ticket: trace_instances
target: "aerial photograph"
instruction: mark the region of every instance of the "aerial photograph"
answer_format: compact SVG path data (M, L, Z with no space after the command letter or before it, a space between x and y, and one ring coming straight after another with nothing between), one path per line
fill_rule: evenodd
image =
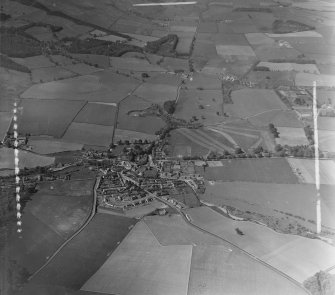
M0 295L335 295L335 0L0 0Z

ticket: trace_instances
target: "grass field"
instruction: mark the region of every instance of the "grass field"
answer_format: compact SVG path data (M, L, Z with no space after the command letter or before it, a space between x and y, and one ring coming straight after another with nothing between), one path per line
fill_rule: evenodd
M264 112L275 109L286 110L287 108L281 101L273 90L259 89L243 89L241 90L237 90L232 92L232 99L234 103L231 105L225 105L226 111L232 116L242 118L246 118L251 117Z
M273 210L282 211L305 219L304 225L314 231L316 226L306 220L316 221L315 201L316 193L315 185L311 184L285 184L265 183L243 182L215 182L217 183L207 185L205 194L201 198L209 202L219 206L228 205L239 209L243 211L249 211L258 213L269 216L276 215ZM322 211L322 224L328 227L335 228L335 220L332 212L335 208L335 203L333 200L334 191L335 187L328 185L321 185ZM293 216L288 219L294 221Z
M19 168L23 170L24 167L31 168L38 166L48 166L54 163L55 159L54 157L50 157L42 156L32 153L25 151L20 150L19 153ZM0 150L0 169L6 169L4 168L14 169L14 149L7 148L3 146Z
M237 55L246 56L255 56L255 54L251 47L249 46L230 45L216 45L217 54L220 56L224 57L225 56Z
M331 246L319 240L305 238L297 236L277 233L266 227L251 222L237 221L232 220L218 213L207 207L197 208L186 210L193 223L234 243L243 249L263 260L301 283L310 276L321 269L325 269L331 266L335 263L335 249ZM245 234L242 236L237 234L234 228L238 228Z
M154 65L149 63L146 59L131 58L115 57L110 57L110 65L118 70L129 69L127 70L146 72L166 72L166 69L163 68L158 65Z
M136 140L134 139L139 139L144 140L146 139L150 141L156 140L157 136L156 135L140 132L130 130L126 130L117 128L115 131L114 138L114 142L116 142L120 140L123 141L127 140L132 141Z
M296 175L292 171L290 166L285 159L272 159L264 158L262 159L244 159L222 160L223 166L219 167L207 167L205 170L204 176L206 180L223 181L244 181L262 183L298 183L299 181Z
M72 57L77 60L87 63L87 64L96 65L100 68L104 68L103 69L110 67L110 64L109 57L104 55L85 54L84 54L71 54L71 58Z
M79 101L68 101L44 99L25 99L20 102L20 107L22 107L22 115L18 117L18 130L20 134L24 134L29 133L33 135L50 135L58 138L62 136L76 115L85 104L85 102Z
M83 146L82 144L70 143L67 142L54 140L49 137L36 137L34 138L30 138L28 144L32 147L32 151L39 154L50 154L62 152L67 151L75 151L80 150L84 147Z
M54 63L50 61L50 59L42 55L38 56L23 58L12 58L14 61L29 68L30 69L43 68L56 66L55 65Z
M42 68L33 69L32 72L32 81L35 83L43 83L58 80L69 78L75 76L76 74L61 67L44 67Z
M302 183L315 183L315 161L310 159L303 159L287 158L288 162L295 173L299 178ZM320 183L324 184L335 185L335 173L334 175L335 167L335 162L332 160L320 160Z
M6 135L9 128L10 127L13 116L13 113L11 112L2 112L1 110L0 115L0 137L1 141L3 140Z
M303 123L299 120L295 111L291 110L279 111L281 110L272 110L274 111L269 111L253 117L249 118L248 120L252 125L261 127L262 126L266 126L267 128L270 123L273 123L275 127L301 128L303 127Z
M319 138L320 148L322 151L335 152L335 138L334 131L324 130L320 130L319 133Z
M177 85L172 85L162 84L158 82L156 83L147 82L139 87L133 94L139 97L140 97L149 102L162 105L165 101L170 100L175 100L177 96Z
M296 77L295 82L297 86L313 86L313 82L316 81L317 85L317 86L330 87L334 87L335 85L335 76L333 75L320 75L305 73L297 73Z
M106 260L106 259L116 248L119 242L126 236L129 231L129 226L135 223L134 219L117 216L102 214L97 214L85 229L62 250L49 265L30 282L29 285L38 285L55 287L59 286L77 290L93 275Z
M277 127L279 134L279 138L276 138L276 143L283 145L287 145L291 146L298 145L307 145L309 144L308 139L307 139L303 128L299 128L281 127Z
M109 146L112 140L113 128L115 127L111 126L99 125L95 124L81 123L72 122L68 128L66 132L62 138L66 141L71 142L82 144L97 146Z
M94 66L91 66L85 63L77 63L75 64L66 65L63 67L67 70L72 72L76 74L83 75L87 75L103 70L99 68Z
M115 106L107 104L101 103L87 103L74 119L74 122L81 123L104 125L112 126L115 122L116 110Z
M30 76L28 73L18 72L19 71L10 70L0 67L0 91L2 99L9 99L11 100L18 97L21 93L23 91L29 87L32 84Z
M122 242L115 252L111 255L105 263L84 285L81 289L84 290L113 294L171 294L175 295L180 294L187 294L189 276L192 252L192 247L184 245L172 246L161 246L144 222L139 222Z

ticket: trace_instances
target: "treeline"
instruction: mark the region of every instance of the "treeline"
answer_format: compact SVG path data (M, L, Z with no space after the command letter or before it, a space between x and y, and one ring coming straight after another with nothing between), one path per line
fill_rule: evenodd
M305 64L316 64L316 61L311 59L269 59L268 62L277 63L288 63Z

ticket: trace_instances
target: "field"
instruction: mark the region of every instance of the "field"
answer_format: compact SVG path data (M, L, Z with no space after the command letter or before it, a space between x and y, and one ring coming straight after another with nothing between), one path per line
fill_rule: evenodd
M276 142L277 144L293 146L296 145L307 145L309 144L308 139L307 139L303 128L299 128L281 127L277 127L277 129L279 133L279 138L276 138Z
M214 76L205 75L197 73L195 73L192 80L186 80L186 87L191 90L195 89L200 90L198 89L211 90L221 90L221 81L218 79L212 77Z
M102 70L97 67L88 65L84 63L75 63L77 64L73 64L65 65L64 67L65 69L72 72L76 74L83 75L88 75Z
M272 110L286 110L287 108L281 101L273 90L259 89L244 89L240 90L232 91L232 99L234 103L231 105L225 105L225 110L232 116L242 118L246 118L254 116Z
M164 57L163 61L160 64L160 66L168 70L169 71L181 71L188 72L189 70L189 65L188 60L184 59L167 57Z
M270 45L274 44L275 41L267 36L266 34L260 33L248 33L244 35L248 41L252 46L265 45L267 44Z
M44 68L56 66L55 65L54 63L50 61L50 59L42 55L39 56L30 57L24 58L12 58L12 60L19 64L23 65L29 68L30 69Z
M222 57L229 56L233 55L233 56L237 55L237 56L241 55L242 56L255 56L255 54L251 47L249 46L228 45L227 45L216 45L217 54Z
M33 69L32 72L32 81L35 83L43 83L58 80L69 78L75 76L76 74L61 67L45 67L41 68Z
M192 252L192 247L187 245L169 246L161 246L154 236L143 222L139 222L107 260L103 266L88 280L81 289L83 290L113 294L171 294L175 295L180 294L187 294L189 276Z
M269 68L270 71L292 71L315 74L320 74L319 70L315 64L307 64L287 63L283 63L265 62L261 62L257 64L257 67L265 67Z
M144 72L166 72L166 69L163 68L158 65L154 65L149 63L146 59L130 58L110 57L110 66L118 70L128 69L128 70Z
M110 67L110 63L109 58L110 57L102 55L86 54L71 54L71 58L72 57L75 59L89 64L99 66L97 67L102 68L104 69Z
M181 90L180 94L174 115L179 118L184 119L188 121L194 116L198 118L199 122L205 122L211 124L217 123L223 121L222 111L222 107L223 99L221 90ZM219 112L219 115L216 113Z
M200 207L186 210L192 221L196 225L228 240L236 244L243 249L249 252L293 278L302 283L306 279L321 269L326 269L335 264L335 249L331 246L319 240L305 238L297 236L276 233L272 230L260 225L251 222L237 221L232 220L218 213L207 207ZM238 235L234 229L238 228L245 234L242 236Z
M305 220L302 224L315 231L315 225L306 220L316 220L315 205L316 192L315 185L309 184L285 184L265 183L243 182L215 182L217 183L207 185L206 191L202 198L204 200L219 206L228 205L239 209L243 211L247 211L256 212L268 216L277 215L274 210L285 212L295 216L301 217L298 221ZM332 212L335 210L335 204L333 200L335 186L321 185L322 211L322 225L335 229L335 220ZM290 216L290 221L295 219Z
M12 70L10 70L0 67L0 90L1 96L3 99L7 99L11 100L18 97L21 92L23 91L32 84L29 74Z
M319 130L319 140L320 148L322 151L335 152L335 138L334 131L324 130Z
M221 167L207 167L205 170L204 176L206 180L223 181L244 181L262 183L299 183L298 179L291 170L290 166L285 159L272 159L264 158L262 159L244 159L226 160L222 160L223 166ZM201 172L204 172L201 167Z
M76 143L95 146L103 146L108 147L112 140L113 131L114 127L112 126L99 125L95 124L81 123L72 122L68 128L66 132L63 137L63 140Z
M18 115L18 130L20 134L24 134L29 133L33 135L50 135L58 138L62 136L76 115L85 104L85 102L79 101L68 101L45 99L23 99L20 104L22 108L22 116Z
M34 288L40 286L51 286L55 289L62 287L78 290L99 268L127 234L131 225L135 223L135 220L128 218L103 214L97 214L85 229L62 250L48 266L31 281L27 287L27 292L22 293L28 295L30 288Z
M74 122L81 123L104 125L112 126L115 122L116 110L115 106L109 104L101 103L87 103L74 119Z
M294 82L296 73L292 72L279 72L259 71L250 71L247 75L248 80L253 83L254 83L260 87L265 88L275 88L279 86L294 86Z
M35 153L42 154L49 154L58 153L66 151L75 151L80 150L84 147L83 146L82 144L72 143L61 141L54 140L48 137L35 137L29 139L28 145L32 147L32 151Z
M302 159L288 158L287 160L295 173L299 178L302 183L315 183L315 161L308 159ZM318 163L320 163L320 183L324 184L335 185L335 173L334 175L335 167L335 162L332 160L322 160Z
M154 133L165 126L165 124L163 120L157 117L151 116L140 116L139 112L148 108L151 106L151 103L145 100L135 96L130 96L121 102L119 111L118 116L118 121L117 128L120 129L127 130L144 133L151 134L153 135Z
M111 70L103 70L105 71L100 71L91 75L82 76L59 81L55 81L36 85L34 85L23 93L20 97L25 98L56 99L73 100L82 100L104 102L111 102L109 103L117 102L124 98L132 90L140 83L132 78L125 77L112 72Z
M19 168L23 170L24 167L31 168L38 166L48 166L54 163L55 159L54 157L50 157L42 156L32 153L25 151L20 150L19 153ZM14 169L14 149L13 149L2 147L0 150L0 169Z
M133 141L136 139L140 139L143 140L147 139L148 141L152 141L156 140L157 136L155 135L146 133L138 132L130 130L118 129L118 127L115 131L114 137L114 141L116 144L119 140L124 141L126 140Z
M335 85L335 76L331 75L320 75L305 73L297 73L296 77L295 82L297 86L313 86L313 82L316 81L318 87L322 86L325 87L334 87Z
M10 127L13 115L13 113L11 112L4 112L0 111L0 141L2 141L6 135L9 128Z

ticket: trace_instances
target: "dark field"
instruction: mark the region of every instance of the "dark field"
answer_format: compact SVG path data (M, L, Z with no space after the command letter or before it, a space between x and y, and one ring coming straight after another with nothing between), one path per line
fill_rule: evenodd
M204 175L205 179L210 180L235 181L261 182L266 183L299 183L299 181L295 174L292 172L291 168L286 159L271 159L266 158L262 159L246 159L224 160L222 161L223 165L222 167L207 167ZM203 173L203 169L199 167L199 173Z

